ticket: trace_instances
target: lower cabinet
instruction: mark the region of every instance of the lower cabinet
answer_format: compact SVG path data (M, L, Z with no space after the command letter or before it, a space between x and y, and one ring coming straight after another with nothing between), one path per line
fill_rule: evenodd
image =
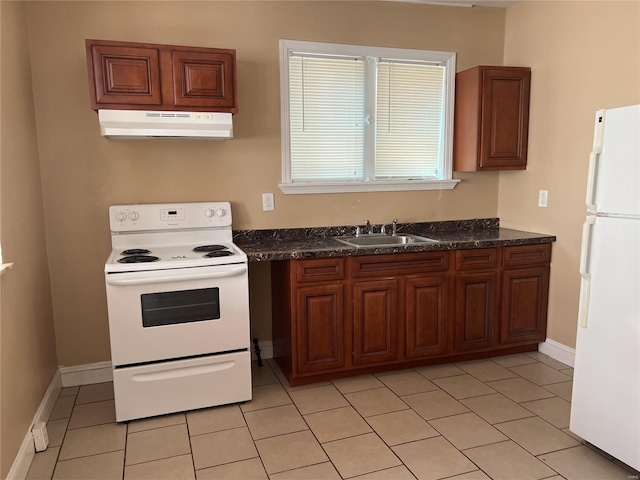
M338 283L323 285L306 286L296 290L296 327L295 331L296 357L297 370L304 373L309 372L319 372L342 368L345 364L344 331L344 285Z
M462 352L490 348L495 344L495 332L499 312L497 300L498 286L498 272L481 272L479 273L464 273L456 276L455 348L455 352Z
M456 259L456 280L455 345L455 352L466 352L491 348L495 345L499 317L498 298L499 276L498 272L500 249L495 247L478 249L458 250L454 252Z
M405 356L409 359L417 359L445 353L449 350L449 345L451 337L449 330L450 294L449 294L451 278L448 274L447 275L421 276L407 279L405 285Z
M500 342L503 345L534 341L535 342L543 341L546 336L546 330L551 248L549 244L512 247L505 249L503 260L501 316Z
M297 385L378 370L470 359L537 349L537 343L545 340L551 244L493 247L463 250L278 261L272 267L274 357L292 385Z
M361 281L353 283L353 364L362 365L391 362L397 359L398 351L398 279L386 279L384 280Z

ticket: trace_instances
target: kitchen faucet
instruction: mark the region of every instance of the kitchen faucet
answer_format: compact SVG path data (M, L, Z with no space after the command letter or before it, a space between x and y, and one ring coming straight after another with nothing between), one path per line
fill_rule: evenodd
M396 236L397 234L397 224L398 220L394 218L391 224L392 228L392 236ZM386 234L386 227L390 226L388 225L382 225L381 228L381 232L382 234Z
M365 225L368 234L373 234L373 230L370 222L369 219L365 219Z

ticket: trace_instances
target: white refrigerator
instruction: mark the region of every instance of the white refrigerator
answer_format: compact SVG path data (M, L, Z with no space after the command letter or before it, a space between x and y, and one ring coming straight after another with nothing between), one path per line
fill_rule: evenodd
M580 266L581 285L570 424L570 430L592 444L635 469L640 470L640 105L600 110L596 113L594 144L590 158L587 191L587 217L583 230Z

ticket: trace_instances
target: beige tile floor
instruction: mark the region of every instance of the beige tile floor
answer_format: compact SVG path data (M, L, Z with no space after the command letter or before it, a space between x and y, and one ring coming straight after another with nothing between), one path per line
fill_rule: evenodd
M291 389L273 361L253 370L253 400L244 404L224 406L116 424L111 382L63 389L48 422L50 448L35 455L27 479L243 479L435 479L637 479L636 473L573 435L568 429L573 369L538 352L500 357L481 361L442 365L354 377Z

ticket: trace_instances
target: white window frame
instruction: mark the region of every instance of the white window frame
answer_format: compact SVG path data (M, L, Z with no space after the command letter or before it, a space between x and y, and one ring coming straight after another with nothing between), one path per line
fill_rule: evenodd
M452 52L419 50L299 41L280 39L281 129L282 167L282 181L279 185L280 190L286 194L344 193L351 192L430 190L449 190L454 188L461 180L452 178L453 168L453 126L456 62L456 53ZM441 62L446 68L445 80L444 115L443 123L445 139L442 179L434 180L402 179L353 182L293 182L291 176L289 109L289 58L292 53L301 51L310 53L367 56L409 59L422 61Z

